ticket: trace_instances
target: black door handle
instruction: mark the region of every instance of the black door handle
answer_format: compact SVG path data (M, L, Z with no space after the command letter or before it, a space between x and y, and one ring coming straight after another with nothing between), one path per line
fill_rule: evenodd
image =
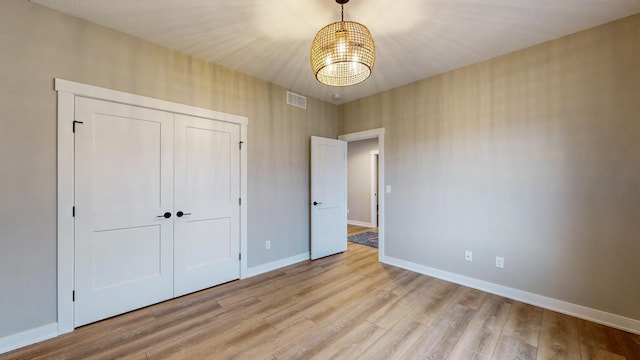
M185 213L181 211L178 211L176 214L177 217L179 217L191 215L191 213Z
M172 216L170 212L166 212L162 215L156 217L160 218L164 218L162 217L169 219L167 218L171 218L171 216Z
M314 201L313 204L314 206L322 204L323 203Z

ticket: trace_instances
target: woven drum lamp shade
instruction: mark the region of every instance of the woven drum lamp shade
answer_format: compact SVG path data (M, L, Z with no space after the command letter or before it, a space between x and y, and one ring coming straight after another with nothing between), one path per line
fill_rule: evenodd
M347 86L359 83L367 79L372 72L375 60L375 44L367 27L359 23L351 21L338 21L330 24L322 28L316 35L312 44L310 57L312 69L317 80L327 85L334 86Z

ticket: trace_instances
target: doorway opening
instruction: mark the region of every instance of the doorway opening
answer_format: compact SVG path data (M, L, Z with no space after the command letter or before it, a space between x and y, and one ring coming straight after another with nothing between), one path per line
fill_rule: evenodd
M347 145L347 213L348 217L347 224L374 229L378 227L377 200L377 182L378 165L376 159L378 152L378 139L374 138L349 142Z
M385 187L384 178L384 128L383 128L342 135L338 138L347 142L347 211L348 235L354 235L368 232L377 233L378 256L381 261L384 256L384 191Z

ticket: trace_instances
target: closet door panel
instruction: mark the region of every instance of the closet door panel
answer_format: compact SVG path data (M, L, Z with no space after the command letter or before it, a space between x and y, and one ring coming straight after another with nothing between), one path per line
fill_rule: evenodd
M76 123L75 144L75 245L74 249L75 269L75 326L79 326L171 298L173 293L173 219L164 217L164 213L171 213L173 208L173 114L144 108L78 97L76 101Z
M240 174L240 125L181 115L175 115L175 209L178 216L175 220L175 275L174 294L178 296L203 289L239 278L240 264L239 258Z

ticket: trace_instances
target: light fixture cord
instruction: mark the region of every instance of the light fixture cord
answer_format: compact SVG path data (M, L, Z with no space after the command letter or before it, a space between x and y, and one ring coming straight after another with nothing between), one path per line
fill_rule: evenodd
M344 22L344 4L341 4L341 21Z

